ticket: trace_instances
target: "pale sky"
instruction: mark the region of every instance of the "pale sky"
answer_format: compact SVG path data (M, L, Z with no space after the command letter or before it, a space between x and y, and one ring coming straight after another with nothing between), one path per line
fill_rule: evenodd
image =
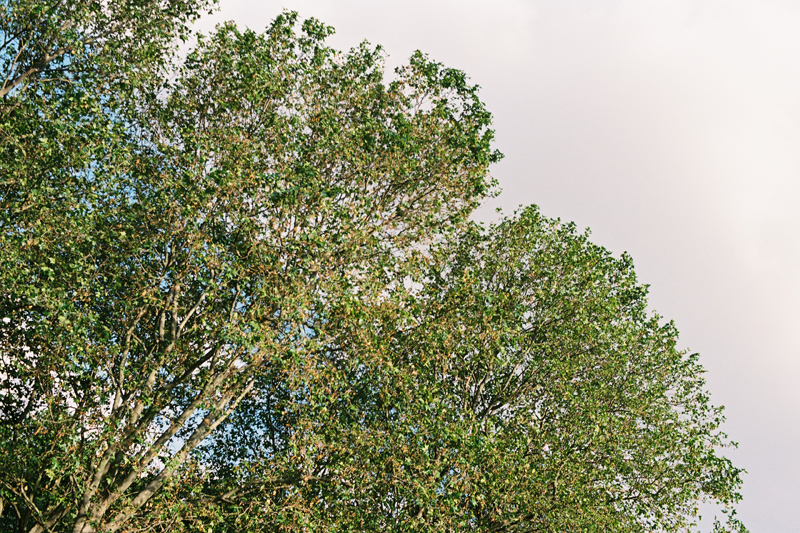
M800 364L800 142L800 3L787 0L407 0L222 0L220 12L203 20L199 27L210 30L216 22L232 19L255 30L263 30L283 8L298 10L302 18L313 16L337 28L330 44L347 49L365 39L386 49L390 69L406 61L415 49L469 74L494 117L498 147L507 157L491 170L505 192L479 214L488 220L497 206L510 213L519 204L538 204L545 214L592 228L593 241L617 253L630 252L642 282L651 284L651 308L677 324L683 346L701 354L713 403L726 405L726 431L741 447L726 454L747 471L739 515L753 533L800 532Z

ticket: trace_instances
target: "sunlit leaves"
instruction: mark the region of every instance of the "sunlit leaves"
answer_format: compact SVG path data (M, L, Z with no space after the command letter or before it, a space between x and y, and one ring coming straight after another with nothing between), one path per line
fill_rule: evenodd
M332 28L286 11L262 34L223 23L179 62L173 47L205 2L3 3L1 66L6 72L0 138L0 525L22 531L511 531L678 531L691 521L698 497L735 504L741 473L722 456L721 412L709 403L697 358L678 349L676 328L650 313L628 256L614 257L569 225L545 218L532 207L486 230L468 222L469 213L495 188L487 167L501 156L492 147L491 117L465 75L417 53L387 81L382 50L365 43L343 53L325 44Z
M647 310L646 289L637 280L629 257L616 258L570 226L544 217L531 207L487 230L468 228L458 238L430 249L429 259L417 265L406 264L404 273L424 281L415 291L400 283L373 300L364 297L329 308L329 320L319 330L319 337L329 336L328 349L300 361L300 372L287 391L302 391L300 408L292 411L296 432L286 435L288 461L275 479L296 479L295 488L253 527L268 530L284 522L311 524L318 530L475 531L685 531L696 519L697 503L706 497L729 506L737 501L741 471L718 453L730 443L720 429L720 411L709 404L696 356L677 349L677 330ZM231 420L230 431L241 431L260 417L255 413ZM279 461L254 459L251 477ZM239 455L237 464L251 462Z

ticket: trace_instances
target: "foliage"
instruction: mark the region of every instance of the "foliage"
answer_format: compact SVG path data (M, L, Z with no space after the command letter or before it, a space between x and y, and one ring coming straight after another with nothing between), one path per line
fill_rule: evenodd
M543 217L532 207L484 231L472 225L453 240L434 247L413 275L369 301L363 298L346 300L326 324L331 340L327 350L303 361L304 371L282 394L305 390L302 409L286 413L303 432L292 436L283 466L270 454L256 451L260 441L246 437L258 417L257 410L239 412L227 422L236 447L216 446L213 457L232 459L226 466L238 472L244 485L271 472L273 492L266 507L260 499L256 521L268 530L312 524L315 531L686 531L693 525L698 500L707 498L726 504L736 503L740 471L716 451L728 441L719 431L720 409L709 405L696 355L676 349L677 331L646 310L646 287L638 283L629 257L615 258L569 226ZM268 455L269 459L243 469L246 456Z
M637 282L629 257L615 258L574 230L529 208L485 230L467 221L470 213L494 188L486 169L500 156L491 146L490 116L464 74L417 54L386 83L381 50L365 43L343 54L324 44L332 29L310 18L298 29L297 14L284 12L263 35L223 24L178 64L172 45L206 4L171 2L35 4L20 1L2 4L3 85L0 203L0 525L8 531L530 531L677 531L687 529L702 497L730 506L737 501L740 472L718 453L728 440L719 430L721 412L707 401L697 357L676 349L676 328L646 311L646 288Z

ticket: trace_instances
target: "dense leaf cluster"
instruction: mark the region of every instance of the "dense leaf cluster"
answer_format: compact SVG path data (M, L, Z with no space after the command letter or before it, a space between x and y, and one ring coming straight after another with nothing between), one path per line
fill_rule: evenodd
M284 13L262 34L222 24L179 62L173 45L207 4L187 1L35 2L16 0L0 4L0 66L4 74L0 107L0 529L19 532L226 531L684 531L691 527L699 500L709 499L730 507L739 499L740 471L722 456L721 411L708 402L697 357L678 349L676 328L651 314L629 257L616 258L568 226L528 208L486 229L469 222L471 212L495 187L486 169L501 156L492 148L491 118L464 74L416 54L386 82L381 49L364 44L343 54L324 44L332 29L312 19L299 23L295 13Z

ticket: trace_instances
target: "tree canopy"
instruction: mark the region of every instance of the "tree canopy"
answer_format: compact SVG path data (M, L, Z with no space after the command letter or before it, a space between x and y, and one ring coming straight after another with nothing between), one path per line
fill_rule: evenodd
M470 213L497 188L487 170L501 155L492 147L491 117L466 75L417 53L387 82L381 49L365 43L344 53L325 44L332 28L286 11L262 34L224 23L181 58L175 44L208 4L194 1L44 2L13 0L0 5L0 67L5 75L0 98L0 527L21 532L530 531L686 531L693 526L699 501L714 501L732 510L739 497L741 471L722 455L721 409L710 404L697 355L679 349L676 327L651 312L629 256L615 257L574 228L528 207L487 227L470 222ZM725 528L744 529L734 517Z

